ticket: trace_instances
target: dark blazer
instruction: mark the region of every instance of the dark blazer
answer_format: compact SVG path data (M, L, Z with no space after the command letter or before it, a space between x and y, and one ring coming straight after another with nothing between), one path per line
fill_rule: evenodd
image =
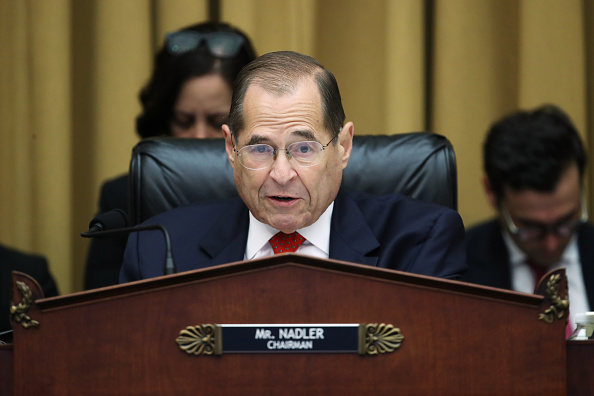
M101 239L97 238L92 238L90 242L85 268L84 288L87 290L117 284L127 240L127 236L114 237ZM116 178L108 180L102 185L100 194L99 205L99 213L103 213L115 209L120 209L128 212L127 192L128 174L124 174Z
M466 233L467 256L468 270L462 277L463 281L505 289L512 290L511 268L508 251L503 239L501 227L497 220L491 220L469 229ZM581 225L578 229L578 246L584 279L590 307L594 307L594 258L594 226L588 223Z
M418 201L396 194L377 197L358 193L340 193L335 200L330 233L330 258L420 274L446 278L457 278L466 268L463 224L459 215L456 211L437 205ZM240 198L200 203L175 209L148 220L144 224L159 223L169 229L174 259L179 272L243 260L247 241L249 222L248 209ZM125 282L154 277L162 275L165 255L163 235L158 231L131 233L127 247L119 282Z
M0 332L9 331L12 327L10 321L10 309L9 305L11 298L10 294L12 281L12 271L19 271L27 274L31 276L38 282L42 289L45 297L52 297L58 295L58 289L55 281L49 270L47 260L41 256L25 253L0 245L0 296L1 300L0 305ZM11 340L11 337L2 337L4 341Z

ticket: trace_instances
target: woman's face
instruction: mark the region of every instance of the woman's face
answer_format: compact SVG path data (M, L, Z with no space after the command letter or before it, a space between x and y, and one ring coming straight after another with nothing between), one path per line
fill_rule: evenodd
M188 79L182 86L181 90L173 109L173 116L170 125L171 135L176 137L201 138L223 137L221 126L226 123L231 104L232 90L225 80L217 73Z

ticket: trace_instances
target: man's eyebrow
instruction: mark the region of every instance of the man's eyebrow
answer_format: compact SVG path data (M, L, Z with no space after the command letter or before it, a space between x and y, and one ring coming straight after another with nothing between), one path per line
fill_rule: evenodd
M291 136L297 136L307 140L318 141L314 133L310 130L295 130L290 133ZM250 139L245 145L252 145L266 143L264 144L269 144L270 140L268 137L260 135L252 135Z
M269 138L259 135L252 135L252 136L246 145L252 145L264 143L269 143Z
M296 135L308 140L317 141L317 139L314 133L310 130L296 130L291 132L291 135Z
M564 215L551 224L551 226L558 226L563 224L567 222L573 218L581 209L582 208L578 208ZM550 226L547 224L533 221L529 219L526 219L518 218L519 221L527 226L546 226L544 227Z

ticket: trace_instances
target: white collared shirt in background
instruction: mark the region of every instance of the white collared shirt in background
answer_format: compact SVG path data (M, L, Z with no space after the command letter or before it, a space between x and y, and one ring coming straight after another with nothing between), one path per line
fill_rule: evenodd
M582 273L582 268L577 245L577 235L574 233L563 254L560 261L551 267L550 270L556 269L564 267L565 269L568 282L568 291L570 306L570 318L572 329L575 329L575 314L590 311L587 295ZM512 285L513 290L533 294L534 293L535 283L533 274L531 269L525 262L526 254L519 249L507 232L503 232L504 240L510 254Z

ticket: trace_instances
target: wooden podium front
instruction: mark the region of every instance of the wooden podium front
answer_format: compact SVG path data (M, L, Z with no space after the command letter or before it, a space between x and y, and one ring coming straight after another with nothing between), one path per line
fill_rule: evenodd
M41 299L41 290L34 280L16 272L13 281L13 301L20 304L14 319L13 389L14 395L175 395L218 394L331 395L367 394L372 395L431 395L444 394L467 395L520 395L531 394L564 395L567 391L565 326L566 314L560 311L556 293L566 291L564 272L549 275L543 296L525 294L331 260L322 260L295 254L286 254L263 259L230 264L54 298ZM373 354L292 351L285 353L224 353L220 355L190 354L180 348L178 337L185 328L206 325L317 324L385 324L402 336L396 350ZM378 339L373 333L367 340Z

